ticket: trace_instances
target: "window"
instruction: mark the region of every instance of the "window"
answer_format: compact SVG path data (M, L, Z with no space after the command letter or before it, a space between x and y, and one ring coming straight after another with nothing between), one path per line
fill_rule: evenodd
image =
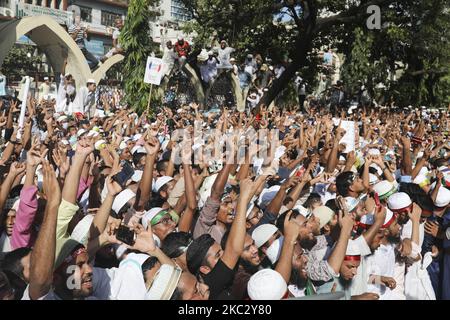
M79 6L80 8L80 12L81 20L85 22L91 23L92 21L92 8L85 7Z
M2 7L9 8L10 6L9 0L0 0L0 7Z
M102 25L111 27L115 26L115 21L117 18L121 18L121 15L111 12L101 10L101 23Z

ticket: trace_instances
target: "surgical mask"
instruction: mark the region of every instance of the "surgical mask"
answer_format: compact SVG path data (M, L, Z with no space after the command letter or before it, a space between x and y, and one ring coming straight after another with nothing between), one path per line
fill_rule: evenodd
M68 85L66 89L67 94L69 95L73 95L75 92L75 87L71 85Z
M63 123L62 126L64 130L67 130L69 125L68 123Z
M267 249L266 254L266 255L273 265L274 264L278 261L278 260L281 254L281 249L283 245L284 239L283 235L273 242L271 246Z

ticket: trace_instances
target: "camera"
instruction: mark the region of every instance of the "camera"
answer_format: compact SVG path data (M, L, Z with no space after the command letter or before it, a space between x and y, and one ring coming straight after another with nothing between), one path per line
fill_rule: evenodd
M136 235L135 232L126 226L124 225L120 225L118 229L116 234L116 238L120 241L128 245L132 246L135 242Z

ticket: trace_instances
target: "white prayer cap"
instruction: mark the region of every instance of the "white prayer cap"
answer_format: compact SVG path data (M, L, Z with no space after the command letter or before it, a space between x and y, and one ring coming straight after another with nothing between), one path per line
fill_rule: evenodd
M49 77L44 77L44 81L47 80L49 80Z
M319 218L320 223L319 224L320 229L324 227L326 224L330 222L335 214L333 210L332 210L326 206L319 206L312 211L312 213L315 217Z
M394 184L386 180L383 180L374 185L373 188L374 192L376 192L381 200L387 199L390 195L394 194L397 190Z
M382 176L381 175L383 174L383 170L381 170L381 169L377 164L373 163L368 167L371 167L377 170L378 175Z
M348 242L346 253L346 256L360 256L360 249L357 241L350 239Z
M296 204L293 208L294 210L298 210L302 216L307 217L310 213L310 211L302 205L300 204Z
M96 84L96 81L95 80L91 78L92 79L88 79L86 83L89 84Z
M89 235L90 227L94 219L94 215L90 214L88 214L80 221L78 223L73 230L71 236L71 238L77 241L86 246L88 242L89 238Z
M67 121L68 117L65 115L61 115L63 116L59 116L57 119L57 122L60 122Z
M100 140L98 141L94 144L95 148L95 150L101 150L106 147L106 141L104 140Z
M367 214L363 216L362 216L360 220L360 226L365 227L363 228L367 229L372 225L373 225L375 220L374 219L374 215L372 214Z
M151 221L157 214L163 210L164 209L160 207L156 207L147 211L141 219L142 224L145 229L147 229L149 226Z
M129 189L125 189L117 195L113 203L112 208L115 211L113 212L119 213L120 211L128 201L135 197L136 195L134 192Z
M373 156L377 156L381 154L379 149L371 148L373 149L370 149L368 150L368 154Z
M141 137L142 139L142 134L135 134L132 138L133 141L138 141Z
M275 225L271 224L263 224L254 229L254 230L251 235L253 240L255 241L255 245L259 248L270 239L271 236L278 231L278 229Z
M412 201L408 194L404 192L397 192L399 193L395 193L388 198L387 203L388 206L390 210L396 211L404 209L408 207L412 204Z
M423 187L430 184L430 180L428 179L426 175L420 174L415 177L417 178L414 178L413 183L417 184L421 187Z
M249 296L252 300L281 300L285 295L287 291L287 285L281 274L274 270L270 269L263 269L251 276L247 285L247 289Z
M377 176L371 173L369 173L369 184L372 185L373 185L379 182L379 180Z
M77 133L77 137L80 137L86 133L88 132L84 129L79 129Z
M148 291L145 296L145 300L170 300L177 286L182 273L182 270L176 267L170 266L172 265L163 264L159 269L156 274L153 282L151 287Z
M443 208L448 206L450 202L450 190L442 186L439 189L437 196L434 202L435 206L439 208Z
M382 228L387 228L394 222L396 217L392 211L387 208L386 209L386 215L385 220L382 226Z
M145 154L147 153L144 147L136 145L136 146L133 147L131 151L131 152L134 156L135 153L145 153Z
M95 137L99 135L99 132L94 130L90 130L87 135L89 137Z
M159 178L158 178L155 183L153 187L153 191L156 192L158 192L161 188L162 187L169 182L173 180L173 177L167 176L163 176Z
M271 187L263 189L258 200L258 205L264 207L268 205L273 199L276 195L280 189L280 185L275 185Z
M132 181L135 182L140 182L141 178L142 180L143 171L141 170L135 170L133 176L131 178Z
M345 197L345 200L347 208L349 212L353 211L358 205L360 201L358 199L351 197Z

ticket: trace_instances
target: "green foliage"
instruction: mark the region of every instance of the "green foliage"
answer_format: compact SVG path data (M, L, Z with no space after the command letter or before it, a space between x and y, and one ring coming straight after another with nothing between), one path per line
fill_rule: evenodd
M150 34L150 29L149 20L156 16L156 13L150 10L150 6L156 6L160 2L157 0L131 0L129 5L127 18L121 34L121 42L125 50L125 61L123 69L124 85L126 93L126 102L130 107L140 112L144 111L147 107L149 97L150 85L144 83L144 77L147 59L152 53L158 51L157 46L152 40Z
M5 58L1 67L1 71L7 76L11 78L20 79L21 76L29 75L34 77L34 75L38 70L38 66L42 61L42 55L33 56L33 54L37 47L30 45L15 45L8 54ZM29 59L27 55L28 54L32 55Z

